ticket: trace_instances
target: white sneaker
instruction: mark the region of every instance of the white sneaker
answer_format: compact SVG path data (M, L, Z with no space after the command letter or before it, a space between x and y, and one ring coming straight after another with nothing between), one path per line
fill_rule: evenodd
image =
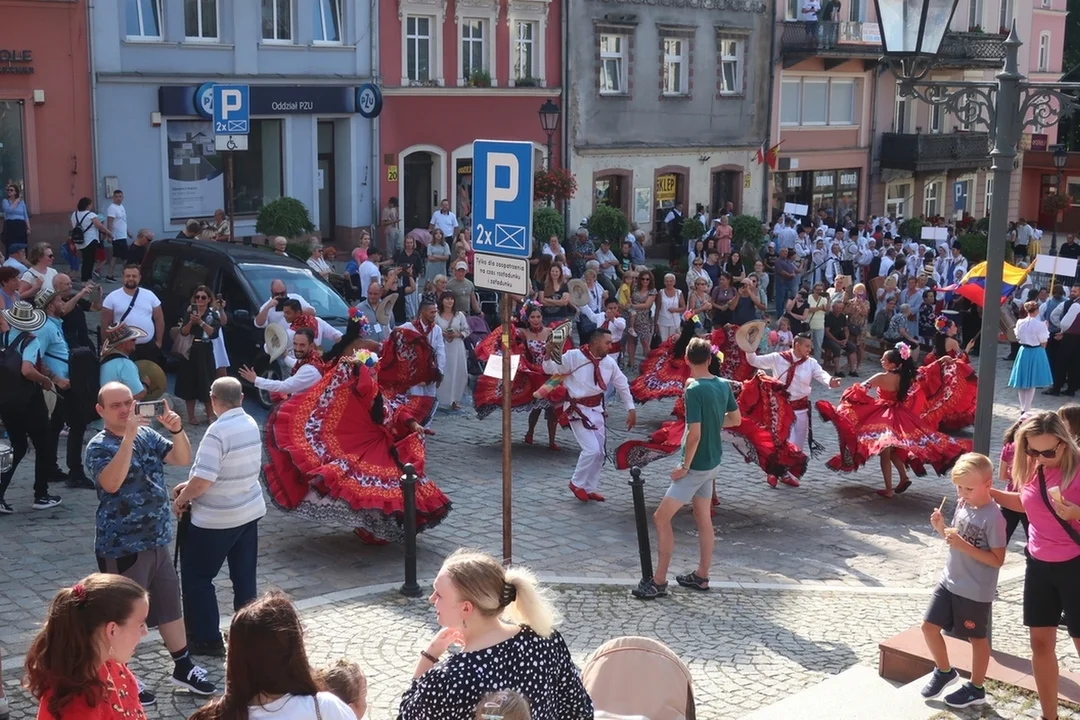
M10 711L9 706L8 698L5 696L0 698L0 720L8 720Z

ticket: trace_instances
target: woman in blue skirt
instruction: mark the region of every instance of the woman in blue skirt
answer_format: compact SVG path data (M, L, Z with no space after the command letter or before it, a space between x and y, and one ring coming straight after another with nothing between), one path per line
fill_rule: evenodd
M1049 337L1049 331L1045 321L1038 319L1039 307L1036 302L1028 301L1023 306L1026 316L1016 323L1015 332L1020 348L1014 362L1008 385L1018 390L1021 413L1030 410L1036 389L1053 385L1053 378L1045 347Z

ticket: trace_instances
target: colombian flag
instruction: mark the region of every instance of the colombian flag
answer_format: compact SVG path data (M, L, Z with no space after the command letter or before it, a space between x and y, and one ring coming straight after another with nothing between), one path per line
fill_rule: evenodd
M986 261L974 265L957 284L943 288L939 288L938 292L953 292L971 301L980 307L984 306L985 301ZM1022 284L1033 266L1023 269L1004 262L1000 303L1003 304L1011 293Z

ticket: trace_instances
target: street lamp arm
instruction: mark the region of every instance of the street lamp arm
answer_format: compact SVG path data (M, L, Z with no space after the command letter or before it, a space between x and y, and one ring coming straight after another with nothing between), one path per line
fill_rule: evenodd
M1038 130L1056 125L1063 115L1070 114L1080 107L1075 94L1080 90L1080 85L1070 88L1063 84L1021 83L1021 102L1019 115L1025 124L1034 130Z

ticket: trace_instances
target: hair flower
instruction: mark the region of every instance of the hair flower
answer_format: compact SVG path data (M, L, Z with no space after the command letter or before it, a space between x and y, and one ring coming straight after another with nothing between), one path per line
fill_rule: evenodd
M711 352L717 359L720 364L723 364L725 359L724 353L721 350L717 345L713 344L711 347Z
M905 342L900 342L895 345L895 348L898 352L903 360L908 360L911 356L911 348Z
M83 583L76 583L71 589L71 594L77 605L82 605L86 599L86 590Z
M353 360L356 364L360 364L370 368L376 364L377 358L375 354L366 349L362 349L355 352Z
M944 332L948 328L950 321L946 316L942 314L937 316L934 322L934 326L938 332Z

